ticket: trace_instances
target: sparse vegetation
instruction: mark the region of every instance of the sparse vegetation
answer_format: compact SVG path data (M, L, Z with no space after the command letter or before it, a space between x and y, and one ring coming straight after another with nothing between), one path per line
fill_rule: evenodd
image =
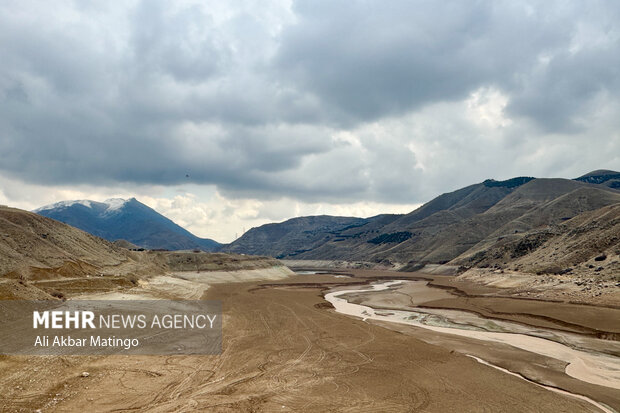
M368 243L375 244L396 243L400 243L406 241L412 237L412 233L408 231L401 231L403 232L398 232L386 234L383 234L377 237L371 239L367 241Z
M132 284L134 285L138 285L139 277L134 274L131 274L127 276L127 280Z
M65 299L65 294L57 290L53 290L48 293L53 297L61 299Z
M534 177L517 177L502 181L496 181L492 179L485 180L483 183L486 187L499 187L514 188L522 185L534 179Z
M551 234L537 234L532 236L526 237L521 240L516 244L511 252L511 258L518 258L523 256L537 249L543 244L550 238L551 238Z

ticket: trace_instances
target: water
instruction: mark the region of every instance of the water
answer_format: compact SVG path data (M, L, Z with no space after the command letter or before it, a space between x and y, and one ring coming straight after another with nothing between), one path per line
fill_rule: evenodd
M413 311L393 310L376 310L367 306L351 303L339 296L352 293L383 291L406 281L393 280L359 289L343 290L326 294L324 298L333 305L337 312L366 319L371 319L411 325L442 333L477 339L489 342L501 343L568 363L565 369L566 374L579 380L590 383L620 390L620 358L590 350L588 351L579 350L568 345L544 337L553 337L559 340L570 341L569 334L564 335L540 328L533 328L514 323L485 319L479 316L477 322L471 322L475 318L471 313L449 310L451 317L447 317L446 314L432 314L428 310L417 309ZM603 340L588 338L589 341L596 342ZM480 326L482 320L486 325ZM601 345L610 343L596 343ZM582 345L585 339L581 339Z

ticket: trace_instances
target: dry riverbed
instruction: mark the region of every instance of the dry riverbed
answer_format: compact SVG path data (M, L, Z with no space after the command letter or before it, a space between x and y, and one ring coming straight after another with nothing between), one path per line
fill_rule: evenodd
M477 361L468 354L536 381L558 386L619 409L617 390L581 381L566 374L564 361L516 348L506 343L483 343L478 339L447 334L419 327L385 321L364 320L338 313L324 298L325 292L346 288L362 288L373 280L383 281L402 277L394 272L349 270L347 274L293 275L266 271L261 277L258 271L248 283L241 274L214 275L209 282L209 273L179 273L144 281L122 294L166 298L201 298L221 300L224 308L223 353L215 356L148 356L0 357L0 410L8 412L82 412L86 404L94 412L248 411L283 412L349 411L504 412L576 411L597 412L602 410L586 400L554 392ZM435 289L421 294L396 292L394 297L386 296L386 305L414 305L464 299L449 290ZM578 320L586 329L587 320Z
M383 323L409 326L428 331L415 334L426 341L463 351L463 347L453 345L453 337L449 337L446 344L441 341L445 335L465 338L469 345L465 353L486 364L485 358L498 356L496 350L505 346L526 351L518 359L524 361L517 371L520 376L526 377L529 355L538 355L553 360L563 362L564 365L551 365L540 371L541 376L532 381L552 389L568 387L576 390L572 392L564 391L588 400L592 404L608 412L614 411L604 404L582 395L587 392L615 407L620 403L620 342L603 340L589 336L550 329L544 329L510 321L489 319L470 312L459 310L427 309L420 306L434 298L433 290L426 281L402 281L396 280L379 282L362 288L356 287L342 287L325 295L338 312L360 318L366 321L379 321ZM556 373L563 373L570 377L558 382ZM512 361L504 359L500 364ZM494 367L510 371L498 365ZM488 343L495 344L489 348Z

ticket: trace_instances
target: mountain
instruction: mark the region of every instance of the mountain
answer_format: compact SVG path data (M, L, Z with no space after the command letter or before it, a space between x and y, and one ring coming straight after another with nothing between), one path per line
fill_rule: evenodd
M63 223L34 213L0 205L0 299L43 299L62 298L78 290L89 291L106 290L134 286L133 282L139 275L152 275L163 272L163 266L152 262L148 257L116 246L105 240Z
M595 171L574 180L519 177L503 181L489 180L441 195L408 214L383 216L355 221L355 225L332 225L323 228L316 224L316 217L297 218L278 224L270 224L253 229L225 248L241 253L273 254L274 250L269 244L275 237L279 246L276 252L280 258L326 260L370 261L410 268L426 263L475 264L485 251L494 251L509 242L517 243L544 230L560 235L573 230L567 222L583 215L620 203L620 193L613 185L619 173L612 171ZM299 232L291 225L295 219L308 224ZM335 217L321 217L321 222L338 222ZM612 219L612 230L620 231ZM508 264L509 259L494 264ZM355 218L345 218L351 222Z
M84 274L93 273L107 267L114 268L116 273L120 272L122 267L127 266L134 262L130 252L92 235L78 229L46 217L18 209L0 206L0 275L23 270L28 272L33 268L43 269L52 268L59 274L67 276L74 272Z
M110 241L124 240L143 248L152 249L182 250L187 249L199 249L210 251L217 249L220 244L210 239L199 238L149 207L139 202L134 198L126 200L122 199L111 199L104 202L97 202L88 200L64 201L39 208L32 212L63 222Z
M593 273L601 277L618 277L620 270L620 202L582 213L570 219L554 224L540 227L517 236L500 237L493 242L482 245L453 260L451 264L480 267L508 268L524 272L554 274Z
M616 189L620 189L620 172L613 171L609 170L597 170L577 178L575 180L583 182L598 184L602 184L609 187Z
M276 268L278 273L287 273L287 269L281 269L281 263L270 258L189 251L129 251L135 246L124 240L118 245L56 220L31 212L0 205L0 300L25 299L29 300L65 298L87 293L122 291L136 287L140 278L178 271L231 271L264 268ZM83 207L93 207L92 203L82 202Z
M347 230L366 225L375 221L384 221L397 216L383 215L367 219L351 217L338 217L324 215L293 218L281 223L268 224L249 230L241 238L221 249L225 252L259 255L267 255L277 258L288 258L315 249L328 242L341 240Z

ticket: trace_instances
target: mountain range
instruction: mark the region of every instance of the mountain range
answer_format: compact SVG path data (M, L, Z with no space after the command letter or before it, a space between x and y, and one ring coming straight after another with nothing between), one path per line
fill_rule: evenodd
M196 249L212 251L220 247L219 243L211 239L199 238L156 211L133 198L127 200L115 198L100 202L87 200L65 201L42 207L32 212L63 222L110 241L125 240L142 248L175 250Z
M128 200L114 199L103 202L86 201L65 201L35 210L39 214L61 221L127 248L165 249L172 250L195 249L253 255L264 255L282 259L364 261L404 269L417 269L427 264L449 264L454 266L506 268L532 272L567 272L576 266L601 275L620 270L620 172L598 170L574 179L518 177L502 181L489 179L439 196L407 214L383 214L368 218L328 216L306 216L253 228L231 244L222 245L212 240L198 238L162 215L133 198ZM600 266L602 256L611 258Z
M620 173L606 170L598 170L574 179L518 177L502 181L488 180L441 195L408 214L400 215L381 215L365 219L327 216L294 218L278 224L269 224L249 230L240 238L221 249L228 252L269 255L283 259L293 259L367 261L400 267L414 269L429 263L444 264L506 267L510 265L529 271L559 271L587 261L604 253L619 254L620 224ZM563 268L557 270L558 260L562 261ZM551 252L545 248L555 245ZM579 249L579 254L568 253ZM567 261L559 258L573 257Z

